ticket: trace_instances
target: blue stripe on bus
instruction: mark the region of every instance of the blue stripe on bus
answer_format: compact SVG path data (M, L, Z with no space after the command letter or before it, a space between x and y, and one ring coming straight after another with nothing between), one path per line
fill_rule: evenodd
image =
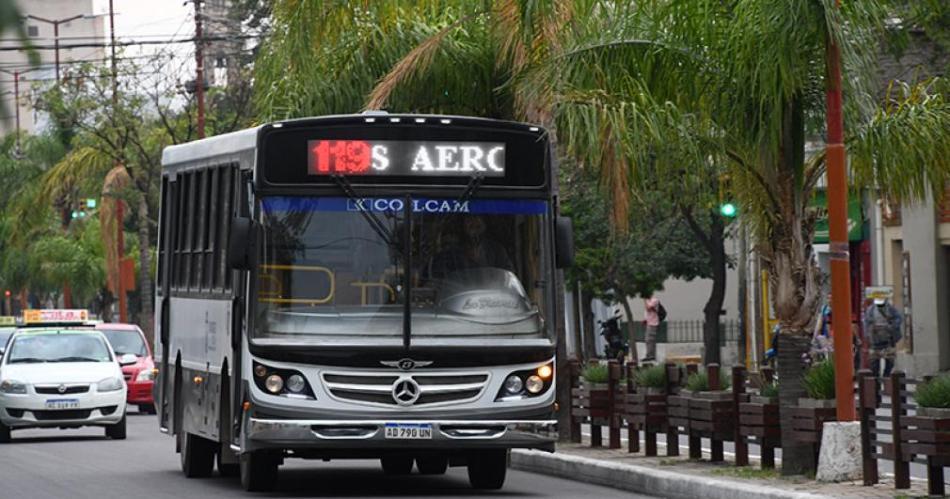
M344 197L268 197L261 200L264 211L270 213L282 211L349 212L365 211L382 212L400 212L404 209L405 198L366 197L352 200ZM413 213L459 213L482 214L544 214L548 208L546 202L539 200L473 199L461 202L455 199L420 198L412 198Z

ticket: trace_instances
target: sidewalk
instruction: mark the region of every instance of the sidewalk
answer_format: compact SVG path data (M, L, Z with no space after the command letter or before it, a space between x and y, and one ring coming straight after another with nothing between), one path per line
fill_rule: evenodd
M895 490L891 477L882 475L882 483L872 487L864 487L860 481L834 484L820 483L804 477L781 477L778 472L759 469L755 458L751 467L737 468L730 462L715 464L705 461L691 461L685 457L646 457L641 454L630 454L624 449L609 450L605 448L591 449L585 438L585 444L559 444L557 452L552 454L540 451L517 450L512 452L511 465L515 469L577 480L660 497L726 499L752 498L773 499L864 498L885 498L926 496L926 482L914 479L909 490Z

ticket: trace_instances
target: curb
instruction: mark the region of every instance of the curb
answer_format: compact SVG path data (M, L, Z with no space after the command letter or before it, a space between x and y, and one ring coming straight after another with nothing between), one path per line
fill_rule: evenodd
M740 482L667 471L637 465L623 464L567 454L549 453L543 451L518 449L511 452L510 466L514 469L575 480L613 488L662 497L689 499L700 497L707 499L734 499L738 497L756 499L828 499L832 497L765 486L758 484Z

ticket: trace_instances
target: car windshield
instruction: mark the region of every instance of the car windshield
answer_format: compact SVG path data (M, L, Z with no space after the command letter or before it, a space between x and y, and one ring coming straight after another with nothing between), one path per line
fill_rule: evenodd
M279 197L264 199L262 204L263 252L257 280L258 311L256 326L258 337L289 337L336 341L373 338L376 343L402 342L405 292L405 198L368 198L364 199ZM547 205L544 201L475 199L464 201L412 197L411 242L411 342L450 338L485 339L548 339L551 334L545 320L552 283L545 225Z
M69 362L108 362L113 359L105 342L100 335L85 333L63 332L54 333L28 333L15 336L9 350L6 355L8 364L23 363Z
M107 338L114 351L117 355L132 354L141 357L147 356L147 348L141 334L136 330L125 330L99 329Z

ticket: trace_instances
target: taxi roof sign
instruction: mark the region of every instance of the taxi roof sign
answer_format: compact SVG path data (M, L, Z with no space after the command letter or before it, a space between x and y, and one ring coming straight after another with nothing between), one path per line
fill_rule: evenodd
M16 317L12 316L0 316L0 326L14 326L17 324L16 319Z
M34 324L57 323L57 324L70 323L82 324L88 320L88 311L84 309L42 309L38 310L25 310L23 314L24 324Z

